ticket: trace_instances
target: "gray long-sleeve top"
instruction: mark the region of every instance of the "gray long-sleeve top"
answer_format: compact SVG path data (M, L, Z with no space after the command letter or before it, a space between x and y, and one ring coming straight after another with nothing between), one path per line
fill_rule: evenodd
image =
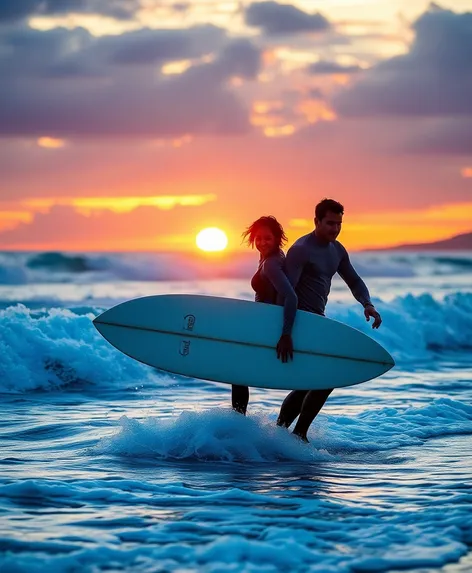
M278 251L265 259L261 259L258 269L251 281L251 285L255 292L255 301L271 304L280 304L284 306L284 319L283 323L282 334L291 334L296 314L298 300L295 291L290 283L284 270L285 256L283 251Z
M364 306L371 303L369 292L364 282L357 273L351 263L347 252L343 245L337 241L326 243L319 240L313 232L298 239L288 251L285 263L285 269L289 280L295 289L298 299L298 309L324 315L325 308L330 290L332 277L337 272L349 287L354 297Z

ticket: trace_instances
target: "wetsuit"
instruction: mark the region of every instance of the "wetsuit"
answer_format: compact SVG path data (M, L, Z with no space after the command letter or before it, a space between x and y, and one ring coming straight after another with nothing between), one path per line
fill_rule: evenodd
M331 286L331 279L337 272L348 286L354 296L364 307L371 304L369 292L365 284L355 270L351 263L347 252L343 245L337 241L327 243L319 240L314 232L298 239L288 251L285 264L286 273L298 296L298 308L324 316L324 312ZM293 433L305 436L310 424L321 409L333 389L307 391L297 390L290 393L283 402L277 423L282 426L289 427L298 415L301 414Z
M251 285L255 293L255 301L270 304L284 304L284 317L282 330L282 334L291 334L294 321L297 309L297 297L287 277L284 269L285 255L281 250L270 255L264 259L260 259L258 268L251 281ZM249 388L246 386L232 385L232 407L237 411L245 414L249 398Z

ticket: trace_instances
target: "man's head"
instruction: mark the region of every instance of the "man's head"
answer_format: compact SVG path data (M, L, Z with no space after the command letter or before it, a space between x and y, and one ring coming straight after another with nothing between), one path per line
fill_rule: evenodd
M315 233L317 237L323 241L332 242L336 240L341 230L344 208L342 204L334 200L325 198L315 206Z

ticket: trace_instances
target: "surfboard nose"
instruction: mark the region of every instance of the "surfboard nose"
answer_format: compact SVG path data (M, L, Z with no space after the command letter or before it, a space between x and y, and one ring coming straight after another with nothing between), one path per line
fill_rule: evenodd
M395 366L395 360L391 354L383 347L382 347L385 353L387 358L387 362L391 365L391 367Z
M92 318L92 322L95 328L101 333L99 326L104 323L107 322L106 318L106 314L108 313L110 309L109 309L98 315L93 319Z
M95 325L96 324L103 322L108 322L111 317L114 313L116 308L121 305L116 305L118 306L112 307L110 308L97 315L92 321Z
M384 364L386 368L385 372L386 372L391 369L395 366L395 361L391 354L382 346L376 341L372 341L376 343L377 348L377 352L380 356L379 355L380 360L379 361Z
M92 322L97 329L97 326L100 322L100 318L102 317L104 313L100 313L102 314L96 316L92 321Z

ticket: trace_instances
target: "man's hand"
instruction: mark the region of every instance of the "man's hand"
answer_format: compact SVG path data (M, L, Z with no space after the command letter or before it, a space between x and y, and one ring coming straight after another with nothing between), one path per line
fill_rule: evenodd
M293 343L292 338L290 334L283 334L280 338L276 347L277 353L277 358L280 359L283 363L287 363L289 358L293 360Z
M372 326L373 329L378 329L382 322L381 316L380 315L377 311L373 305L367 305L364 309L364 314L368 322L370 321L370 317L373 317L374 319Z

